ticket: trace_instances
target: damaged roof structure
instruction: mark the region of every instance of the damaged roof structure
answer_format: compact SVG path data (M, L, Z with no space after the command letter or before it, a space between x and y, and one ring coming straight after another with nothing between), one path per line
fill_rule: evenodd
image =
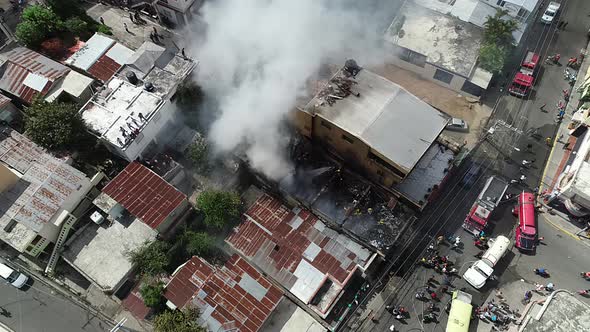
M299 300L324 319L328 316L355 273L360 274L370 266L376 255L347 237L329 228L309 211L299 208L289 209L278 200L264 193L254 191L254 202L244 214L243 221L226 240L227 244L245 258L254 266L274 280Z
M171 103L170 99L175 93L177 88L192 72L196 65L194 61L162 47L151 42L145 42L132 56L127 59L127 63L94 96L80 111L91 132L102 140L111 151L130 161L136 160L150 146L155 145L159 135L167 124L175 122L176 116L175 106Z
M167 306L174 309L190 306L197 308L200 312L199 323L204 326L210 331L234 331L253 332L258 331L277 306L282 299L283 292L268 281L265 277L239 256L235 254L221 267L213 266L200 257L194 256L175 271L165 288L164 296L167 300Z
M34 97L38 95L51 101L57 99L62 93L66 93L75 99L80 102L86 102L91 96L91 86L93 79L85 76L73 71L69 68L38 53L24 47L18 47L0 55L0 59L4 62L0 68L0 89L17 98L24 104L30 104Z

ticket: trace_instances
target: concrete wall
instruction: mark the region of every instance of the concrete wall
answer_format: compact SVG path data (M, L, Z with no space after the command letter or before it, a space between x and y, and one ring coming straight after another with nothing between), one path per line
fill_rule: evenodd
M427 62L424 67L418 66L411 63L395 57L392 61L393 64L403 69L414 72L418 74L423 78L450 89L456 91L461 94L470 97L479 98L461 90L467 78L448 72L454 76L449 84L433 78L437 70L438 69L442 69L433 65Z
M181 217L190 207L190 206L187 199L184 199L180 205L174 210L168 216L157 228L157 231L162 234L167 232L177 219Z
M13 172L7 167L4 164L0 164L0 193L2 193L7 190L8 190L14 186L18 181L19 180L19 176Z
M306 112L298 110L293 116L293 120L297 128L301 134L320 144L346 162L349 167L363 172L372 180L384 186L389 187L401 181L402 177L396 174L389 169L369 158L370 152L378 156L385 162L395 168L399 169L394 163L373 150L365 143L328 120L324 119L319 115L313 116Z

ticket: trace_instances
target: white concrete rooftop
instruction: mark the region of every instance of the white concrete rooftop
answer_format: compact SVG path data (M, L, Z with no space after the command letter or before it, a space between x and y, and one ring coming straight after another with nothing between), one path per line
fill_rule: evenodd
M305 111L311 114L315 114L324 118L363 141L373 149L406 171L411 171L420 159L446 126L448 118L443 114L419 99L400 86L370 71L363 69L352 79L357 83L352 86L353 91L360 93L359 97L352 95L336 101L332 106L322 101L319 95L313 98L306 107ZM341 70L335 77L339 77L343 75Z
M155 114L164 102L162 98L144 89L143 85L133 85L126 80L118 77L114 77L108 83L103 90L99 91L94 97L82 110L82 117L90 129L100 137L121 148L128 146L141 131L150 118Z
M143 244L153 242L156 238L157 232L137 218L123 224L117 221L106 220L100 226L90 222L87 227L79 230L66 244L66 249L63 253L63 258L76 269L104 290L114 290L127 276L134 267L128 256L129 252L140 248Z
M483 29L460 19L422 6L411 0L408 0L402 7L385 34L385 39L397 45L426 56L428 62L465 77L469 77L476 63L483 37ZM423 3L427 0L417 0ZM430 3L435 1L427 1Z

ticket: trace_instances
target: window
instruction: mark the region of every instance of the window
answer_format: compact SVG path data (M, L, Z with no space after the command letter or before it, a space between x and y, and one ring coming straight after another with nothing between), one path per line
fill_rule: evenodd
M530 12L524 8L521 8L517 14L517 18L524 21L524 19L525 21L530 13Z
M332 128L332 126L330 124L323 120L321 120L321 126L322 126L328 129L329 130L333 129Z
M434 79L435 79L448 84L452 81L454 75L443 70L439 69L437 69L434 75Z
M396 175L401 178L405 177L406 173L403 172L399 170L392 165L385 161L383 159L371 152L368 153L368 157L371 161L372 160L381 166L387 169Z
M425 56L421 54L405 48L399 48L399 51L398 56L400 59L413 64L420 67L425 67L426 61L426 56Z
M343 140L347 141L348 143L352 144L355 142L352 140L353 139L343 134L342 136L341 136Z
M504 7L504 6L506 2L505 0L498 0L497 3L498 6L503 7Z
M483 89L480 87L467 80L466 79L461 89L461 91L462 91L474 96L481 96Z

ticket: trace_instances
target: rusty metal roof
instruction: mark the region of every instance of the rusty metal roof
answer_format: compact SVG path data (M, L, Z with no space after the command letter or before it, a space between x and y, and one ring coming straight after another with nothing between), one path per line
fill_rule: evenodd
M103 192L120 204L133 215L141 220L153 229L157 229L160 224L186 199L186 196L148 168L137 162L132 162L111 181L104 187Z
M69 72L71 70L65 66L29 49L22 47L18 47L2 55L6 61L4 70L0 79L0 88L14 95L20 97L25 103L30 103L35 94L41 94L43 97L49 91L54 82ZM30 81L36 84L27 83Z
M310 303L322 286L327 283L331 285L318 304L310 307L323 317L326 317L350 277L358 267L366 268L370 261L371 252L343 235L326 227L324 223L309 211L299 208L289 209L278 200L266 194L262 194L252 205L244 216L244 220L226 240L228 244L248 259L251 263L276 281L306 304Z
M242 258L234 254L222 268L215 267L199 257L194 256L176 272L166 287L164 296L178 308L182 308L188 304L196 306L200 310L202 323L207 326L210 331L234 331L251 332L258 331L280 301L283 295L279 288L275 287Z

